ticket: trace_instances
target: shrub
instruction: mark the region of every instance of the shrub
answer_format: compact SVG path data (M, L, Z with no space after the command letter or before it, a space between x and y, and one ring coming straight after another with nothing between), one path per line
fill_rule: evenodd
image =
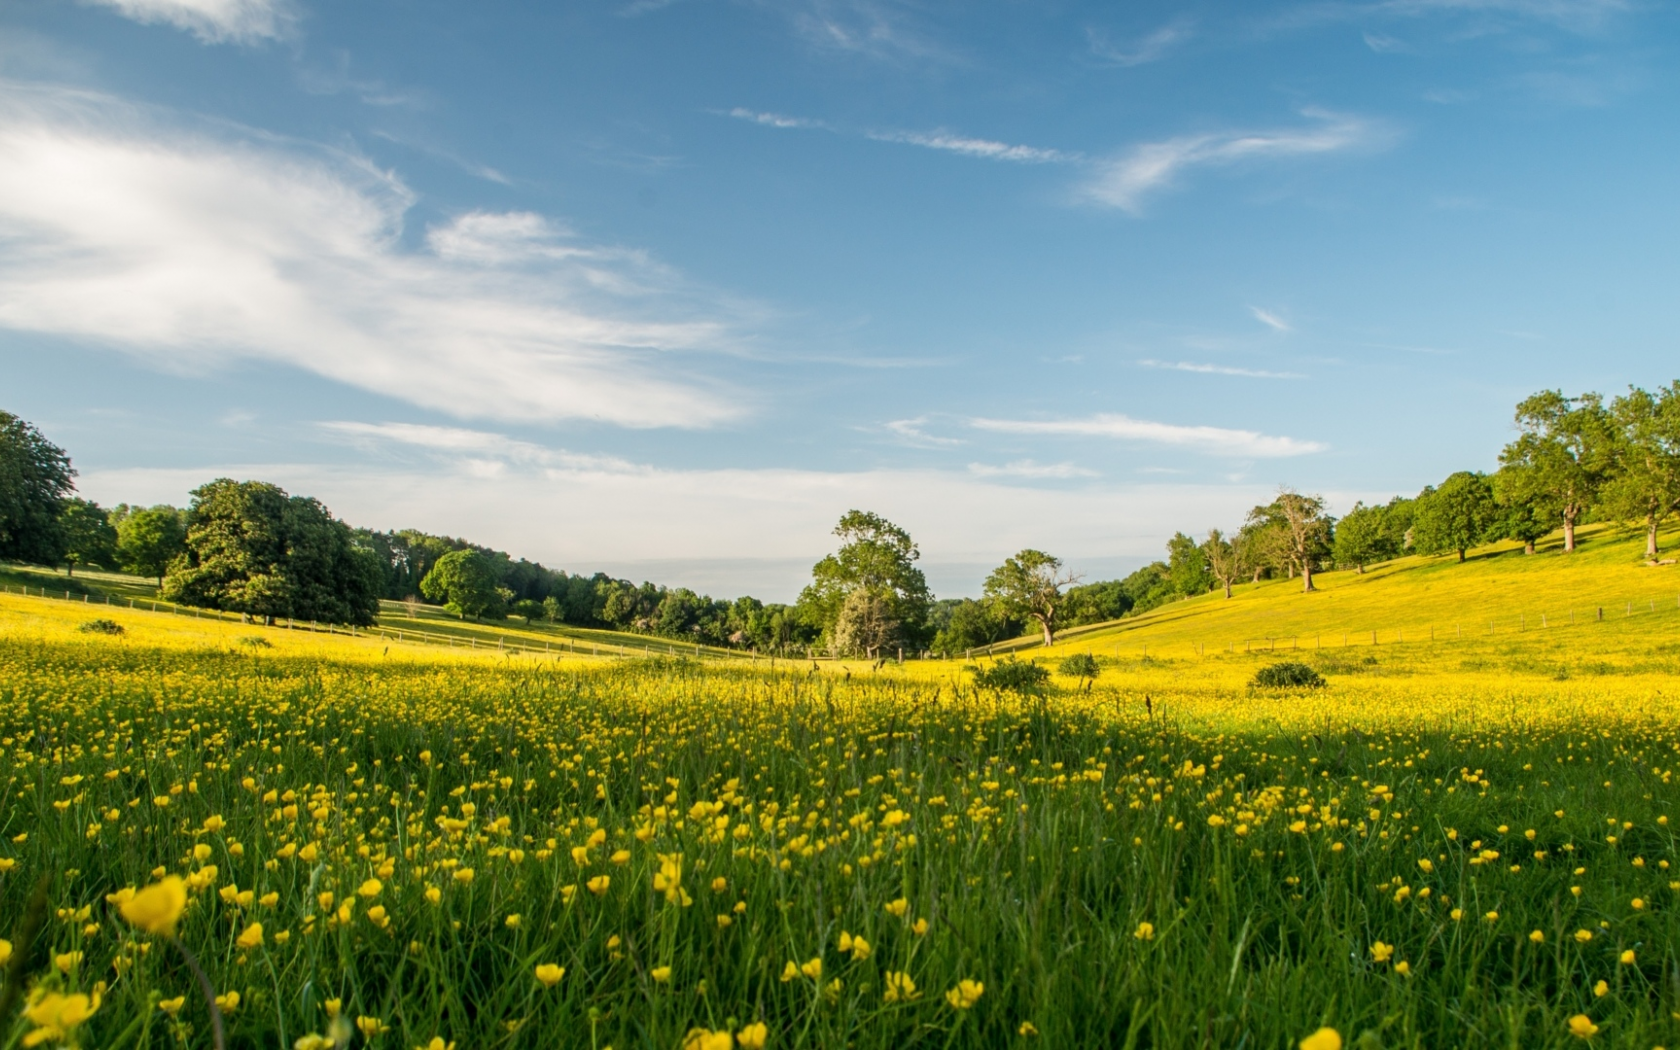
M265 638L258 636L245 636L238 639L238 644L255 649L264 649L272 647L270 642Z
M120 635L124 633L124 629L120 624L113 620L105 618L99 618L81 624L78 630L84 633L89 633L111 635Z
M977 684L983 687L1024 693L1039 690L1051 677L1046 669L1033 662L1023 662L1012 657L996 663L989 668L969 667L968 670L975 674Z
M1316 670L1305 664L1297 662L1280 662L1260 669L1251 681L1251 686L1257 688L1280 689L1305 688L1319 688L1326 685L1326 681Z
M1100 675L1100 667L1096 658L1091 653L1074 653L1063 659L1057 669L1059 673L1065 676L1095 679Z

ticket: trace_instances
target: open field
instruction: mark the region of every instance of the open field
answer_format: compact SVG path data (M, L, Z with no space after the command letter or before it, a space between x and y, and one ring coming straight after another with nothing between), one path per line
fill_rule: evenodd
M118 905L127 891L178 874L194 887L178 932L224 1000L228 1046L324 1045L506 1047L1290 1046L1325 1024L1358 1046L1673 1046L1680 1041L1680 887L1672 824L1680 746L1675 612L1437 641L1413 640L1410 583L1353 581L1377 613L1386 588L1408 641L1299 651L1330 677L1327 689L1288 696L1251 693L1246 680L1274 655L1191 643L1220 633L1172 609L1068 641L1105 655L1104 673L1089 690L1063 678L1042 698L977 692L957 661L779 666L453 650L0 595L0 914L17 924L37 883L46 886L45 927L31 949L7 930L29 979L64 993L100 993L98 1010L64 1037L95 1047L211 1046L209 1006L176 948L123 922ZM1263 583L1243 614L1286 623L1297 596ZM1501 556L1454 569L1462 586L1515 560ZM1658 598L1671 570L1625 567ZM123 625L119 636L77 630L96 614ZM1146 659L1124 632L1156 632ZM41 1027L8 1019L13 1043ZM1545 607L1545 576L1522 592Z

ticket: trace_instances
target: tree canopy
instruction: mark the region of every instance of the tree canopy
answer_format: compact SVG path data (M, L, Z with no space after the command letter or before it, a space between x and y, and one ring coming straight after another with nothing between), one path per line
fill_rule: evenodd
M917 647L930 640L928 631L931 596L924 575L915 564L921 553L906 531L875 513L852 510L841 517L833 532L842 542L838 551L813 565L811 582L802 592L797 603L802 616L831 643L846 598L856 590L865 590L886 601L888 617L896 624L902 643Z
M73 489L74 470L66 452L49 441L33 425L8 412L0 411L0 558L56 566L63 559L65 538L59 518Z
M1613 463L1612 426L1601 396L1592 392L1573 399L1554 389L1533 394L1518 404L1514 418L1521 434L1501 452L1500 460L1512 498L1530 503L1543 514L1548 514L1563 527L1565 552L1575 550L1575 526L1592 505Z
M1077 576L1064 572L1060 559L1036 549L1025 549L1008 559L988 576L983 587L985 597L1013 617L1035 620L1041 629L1045 646L1053 644L1057 615L1063 606L1064 588L1077 581Z
M420 584L421 591L427 598L444 603L446 608L462 618L482 619L488 614L494 618L504 615L503 596L499 593L497 577L487 559L476 551L469 549L452 551L438 558Z
M65 501L59 520L63 546L63 559L67 567L67 574L72 575L76 566L114 568L117 562L117 531L110 523L108 513L93 502L74 497Z
M1427 489L1417 499L1413 533L1415 549L1424 554L1454 552L1462 563L1468 549L1496 535L1501 516L1488 476L1475 472L1457 472L1447 478L1440 487Z
M316 500L291 496L274 484L218 479L193 491L184 554L175 561L163 580L163 596L183 604L234 611L270 622L279 617L334 623L371 624L378 613L378 567L371 554L355 546L352 531Z
M160 585L171 564L186 551L186 532L185 514L173 506L161 505L148 508L132 508L119 504L112 514L117 533L116 558L121 569L135 574L156 578Z

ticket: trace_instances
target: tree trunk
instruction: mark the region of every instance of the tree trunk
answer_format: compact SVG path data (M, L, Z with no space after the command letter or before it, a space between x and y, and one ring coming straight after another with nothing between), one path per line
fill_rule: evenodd
M1533 555L1535 552L1535 543L1531 540L1525 540L1524 553L1526 555Z
M1232 598L1232 586L1230 580L1227 579L1223 581L1224 593L1225 598L1228 599Z
M1564 539L1564 553L1575 551L1575 514L1572 509L1565 512L1563 523Z
M1315 589L1312 579L1312 569L1309 562L1302 562L1302 573L1304 584L1303 589L1303 593L1315 591Z
M1356 574L1363 574L1365 571L1365 567L1362 562L1356 565Z
M1461 565L1465 560L1466 552L1464 548L1459 548L1457 551L1457 560Z
M73 578L74 561L66 562L66 568L67 578Z
M1657 539L1658 527L1656 516L1653 514L1648 516L1647 545L1647 557L1653 561L1657 558L1659 551Z
M1054 642L1054 637L1051 618L1041 618L1041 624L1043 635L1044 645L1047 647L1052 646Z

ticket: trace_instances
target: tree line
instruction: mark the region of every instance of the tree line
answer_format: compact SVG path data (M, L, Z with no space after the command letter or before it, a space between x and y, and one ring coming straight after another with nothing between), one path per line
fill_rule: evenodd
M189 507L101 506L76 496L71 458L27 422L0 411L0 559L66 567L116 569L156 579L165 599L271 621L282 618L369 625L385 600L435 603L464 618L544 620L773 653L824 652L880 659L906 651L960 654L1036 630L1049 645L1059 630L1141 614L1168 602L1271 577L1299 577L1308 592L1318 571L1364 568L1408 553L1464 556L1475 545L1508 538L1533 554L1537 540L1561 529L1564 553L1575 550L1577 525L1612 520L1644 530L1647 558L1657 559L1659 527L1680 508L1680 380L1651 392L1633 388L1615 399L1542 390L1516 405L1517 437L1501 451L1496 472L1459 471L1417 494L1330 515L1322 498L1283 488L1272 502L1253 508L1234 534L1211 528L1201 541L1180 531L1166 542L1166 556L1119 580L1084 583L1048 552L1023 549L988 575L980 599L935 599L918 565L920 550L906 530L869 511L849 510L834 529L839 549L813 565L811 581L792 606L743 597L731 601L601 574L571 574L460 539L416 530L378 531L350 527L317 501L263 482L217 479L193 491Z

